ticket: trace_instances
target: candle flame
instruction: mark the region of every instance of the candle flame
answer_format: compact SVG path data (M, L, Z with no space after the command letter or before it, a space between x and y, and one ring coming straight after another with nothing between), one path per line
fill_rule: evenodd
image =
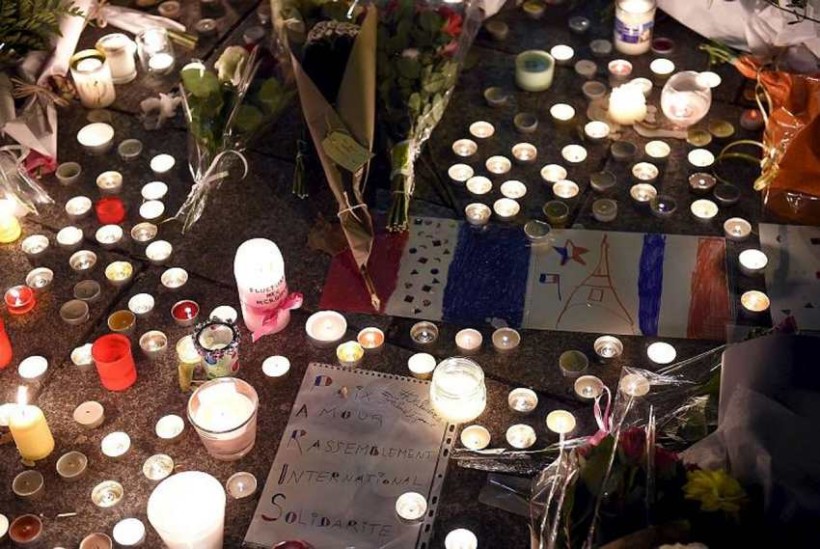
M24 386L20 386L18 389L17 404L24 407L27 403L27 388Z

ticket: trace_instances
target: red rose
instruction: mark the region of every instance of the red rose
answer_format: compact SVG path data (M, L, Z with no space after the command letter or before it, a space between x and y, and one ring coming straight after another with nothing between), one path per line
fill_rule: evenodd
M679 460L678 454L658 446L655 447L655 463L656 469L661 475L673 472L675 467Z
M646 440L646 435L643 429L633 427L621 433L620 440L621 449L627 460L634 462L638 462L642 460L645 454Z
M442 28L442 32L454 38L458 37L461 33L463 20L461 15L453 9L447 7L443 7L438 10L438 13L446 20Z

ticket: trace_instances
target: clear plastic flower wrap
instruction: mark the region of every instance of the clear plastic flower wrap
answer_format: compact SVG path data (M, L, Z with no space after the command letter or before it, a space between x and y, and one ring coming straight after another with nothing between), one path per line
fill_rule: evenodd
M0 147L0 198L8 198L12 199L28 212L38 215L37 205L53 204L53 200L45 189L33 178L29 175L24 163L27 156L23 147L15 146Z

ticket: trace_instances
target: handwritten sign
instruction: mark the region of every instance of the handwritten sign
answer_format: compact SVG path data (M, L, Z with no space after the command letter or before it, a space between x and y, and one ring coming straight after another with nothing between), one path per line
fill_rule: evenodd
M301 539L313 544L316 549L336 548L375 549L383 547L407 549L428 547L437 502L453 441L453 429L433 411L429 398L429 382L371 371L312 363L307 370L257 508L245 539L245 544L268 548L280 541ZM421 522L409 523L401 520L395 513L395 500L407 491L422 493L427 499L430 512Z

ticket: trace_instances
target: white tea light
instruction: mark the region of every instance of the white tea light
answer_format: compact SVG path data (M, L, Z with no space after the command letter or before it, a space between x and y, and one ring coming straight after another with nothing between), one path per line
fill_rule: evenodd
M478 330L467 328L468 329L463 329L458 332L455 337L455 341L456 345L460 351L468 353L475 352L480 349L483 341L483 336Z
M408 521L419 521L424 517L427 511L428 507L426 499L423 495L415 492L406 492L397 498L395 505L396 514L403 520Z
M536 441L536 434L534 430L531 426L524 424L515 424L508 428L505 435L507 443L512 447L516 449L525 449L531 447Z
M546 422L547 428L554 433L561 435L565 435L573 431L576 426L576 419L573 414L565 410L554 410L547 415Z
M153 181L144 185L141 190L141 195L144 200L162 200L168 192L168 188L167 184L161 181Z
M561 166L556 164L547 164L541 170L540 175L546 182L553 183L566 179L568 174L567 170Z
M645 153L651 158L656 161L665 161L671 152L671 147L666 142L658 140L649 141L645 146Z
M503 327L495 330L492 335L492 343L497 352L505 352L514 350L519 346L521 339L519 332L512 328L507 327Z
M92 206L92 202L90 198L83 196L77 196L70 199L66 202L65 209L66 213L73 219L78 219L87 215L90 211Z
M518 164L529 164L535 161L538 153L536 147L529 143L518 143L512 147L511 154Z
M727 238L734 241L742 241L749 237L752 229L751 224L743 218L736 217L728 219L724 223L724 233Z
M568 45L560 44L555 46L550 49L550 54L555 60L558 65L568 65L571 61L574 56L574 49Z
M271 378L280 378L286 375L289 371L291 367L290 361L287 357L279 355L275 355L267 358L263 361L262 370L265 376Z
M513 199L519 199L526 195L527 191L527 187L523 182L516 180L507 180L500 187L501 194L505 197Z
M651 61L649 68L657 82L661 82L667 79L675 70L675 64L670 60L666 58L659 58Z
M139 211L140 217L146 220L156 220L164 214L165 208L163 202L156 200L150 200L145 202L140 206Z
M131 442L129 435L127 433L120 431L115 431L105 436L101 442L101 449L103 454L108 457L116 459L122 457L130 450Z
M107 265L104 272L106 278L112 285L119 286L126 284L132 278L133 272L133 266L128 261L114 261Z
M48 362L46 358L42 356L29 356L21 361L18 367L18 373L22 379L31 382L41 379L48 369Z
M470 450L483 450L488 446L491 440L491 436L489 430L480 425L471 425L464 428L460 435L460 441L464 447Z
M495 132L495 128L491 123L484 121L478 121L471 124L469 128L469 133L474 137L481 139L486 139L492 136Z
M520 210L520 206L518 202L509 198L502 198L494 202L493 210L497 216L503 219L509 219L516 216Z
M150 162L150 169L157 175L162 175L166 174L174 167L175 163L174 157L168 154L162 153L153 157Z
M99 122L89 124L81 128L77 134L77 140L84 149L91 154L101 155L108 151L112 145L115 133L113 127L106 123Z
M423 379L429 378L435 368L437 363L435 357L427 353L415 353L408 360L408 367L412 375L415 377Z
M184 420L179 416L174 414L170 414L160 418L155 425L155 432L158 438L165 441L171 441L175 440L183 433L185 425Z
M673 345L666 342L654 342L647 347L647 356L649 360L656 364L664 365L672 363L676 357L676 351Z
M597 338L593 344L593 348L597 356L603 361L609 360L619 357L623 352L623 344L620 339L609 335L605 335Z
M748 249L740 252L738 259L743 273L749 275L756 275L762 273L768 263L768 259L765 253L760 250L754 249Z
M636 202L640 204L647 204L658 195L657 190L653 185L648 183L640 183L633 185L630 189L630 197Z
M465 208L465 218L470 225L477 226L481 226L485 225L489 222L491 211L489 207L482 203L470 203Z
M571 144L564 147L561 153L563 158L569 163L576 164L583 162L587 157L587 150L583 146L575 144Z
M690 210L693 216L702 221L710 221L718 214L719 209L716 203L707 199L695 200L690 206Z
M115 194L120 192L123 184L123 177L121 173L116 171L106 171L99 175L96 180L96 184L101 193L106 194Z
M133 241L140 243L145 243L154 239L158 232L158 227L152 223L148 222L142 222L132 227L130 234Z
M118 225L104 225L97 230L95 234L95 238L99 244L107 247L112 246L120 242L124 233L123 229Z
M596 142L604 140L610 134L610 127L606 122L600 121L590 121L584 127L584 133L589 139Z
M74 249L79 245L83 238L83 230L75 226L67 226L59 230L56 236L57 244L61 247L67 249Z
M510 160L502 155L489 157L485 163L486 169L491 173L498 175L504 174L510 171L512 165Z
M145 250L146 256L152 263L159 264L169 259L173 251L173 246L168 241L162 240L158 240L149 244Z
M647 162L637 162L632 169L632 175L638 182L647 183L652 183L658 178L659 172L658 167L651 163Z
M698 148L690 151L687 156L687 159L690 165L697 168L707 168L713 165L715 160L715 157L713 153L705 149Z
M331 345L341 340L347 330L347 321L342 315L334 311L318 311L309 317L306 322L305 327L306 333L310 340L316 344L325 345Z
M22 250L28 257L33 258L41 255L48 249L49 245L48 237L41 235L32 235L27 237L22 241L21 246Z
M553 193L557 198L568 199L574 198L579 194L580 190L579 186L574 182L570 180L562 180L553 184L552 189Z
M448 175L453 181L458 182L465 182L469 179L474 176L474 171L472 167L466 164L460 163L451 166L448 170Z
M181 287L186 284L189 276L186 270L178 267L166 269L161 276L161 282L163 286L169 289L176 289Z
M604 390L604 382L599 378L592 375L585 375L576 379L574 386L575 394L580 398L586 400L592 400L603 394Z
M476 142L470 139L459 139L453 143L452 148L453 152L458 156L463 157L469 157L473 155L477 152L477 146Z
M562 123L570 122L575 116L575 109L570 105L563 103L556 103L550 109L550 115L555 122Z
M698 74L696 78L697 83L701 86L708 88L715 88L721 84L722 80L720 76L716 73L712 71L703 71Z
M597 221L606 223L614 221L617 217L618 211L618 205L616 201L608 198L601 198L595 200L592 205L592 210L593 216Z
M143 544L146 536L146 531L144 523L140 520L136 518L126 518L116 523L112 533L114 541L120 546L126 548L137 547Z
M486 194L492 190L492 183L490 179L484 176L474 176L466 181L466 187L469 192L475 195L482 195Z
M747 311L755 313L761 313L766 311L770 305L770 300L766 294L757 290L752 290L743 293L741 296L741 304Z
M461 528L453 530L447 534L444 541L445 549L478 549L478 541L476 536L469 530Z
M538 397L536 393L530 389L524 388L516 388L509 392L507 401L509 408L513 411L526 414L535 410L538 404Z
M139 293L130 298L127 305L129 310L138 317L147 315L154 309L155 303L155 299L151 294L145 293Z

